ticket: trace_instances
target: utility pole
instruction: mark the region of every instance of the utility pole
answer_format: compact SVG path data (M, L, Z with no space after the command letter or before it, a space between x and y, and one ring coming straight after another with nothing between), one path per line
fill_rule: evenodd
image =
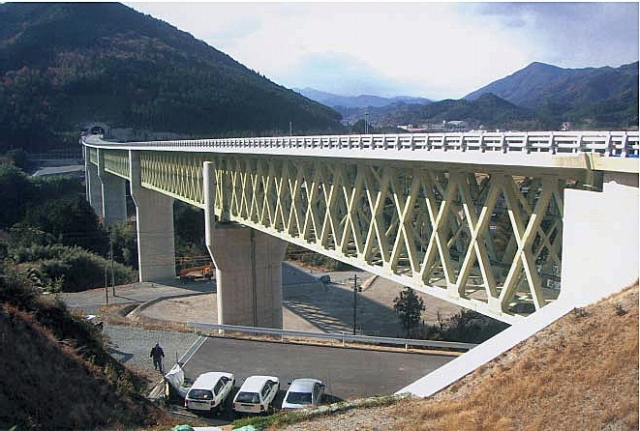
M353 335L356 335L357 313L357 293L361 291L361 287L357 285L357 274L354 274L354 276L353 281L354 279L353 292L354 296L353 297Z
M113 249L113 241L110 241L110 252L109 250L111 276L112 294L114 298L116 296L115 291L115 281L114 270Z
M107 266L106 263L104 269L105 293L105 297L106 305L109 305L108 294L108 273Z
M369 132L368 116L369 114L367 109L365 112L365 122L364 127L365 125L364 132L366 134L370 133Z

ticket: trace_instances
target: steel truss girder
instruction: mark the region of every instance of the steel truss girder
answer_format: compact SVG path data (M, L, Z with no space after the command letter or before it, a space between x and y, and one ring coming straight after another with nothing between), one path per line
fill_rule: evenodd
M128 179L130 174L129 171L129 152L125 150L111 150L107 151L103 150L97 150L105 153L104 156L105 171L113 174L125 179Z
M206 159L203 154L196 153L166 152L140 151L141 181L142 186L160 192L203 209L204 205L203 182L203 163Z
M215 211L219 221L235 221L435 296L508 322L516 321L518 315L535 311L557 297L559 291L552 285L560 280L563 190L569 184L582 180L575 171L528 171L524 176L499 168L407 162L386 163L372 160L327 159L225 154L140 151L142 185L204 209L202 166L205 161L214 162L216 183ZM113 155L113 165L124 166L118 155Z
M219 219L239 222L412 287L511 322L515 304L529 304L532 312L557 297L558 291L546 288L559 279L561 258L562 194L568 180L554 176L516 176L498 172L473 172L454 167L435 167L423 163L391 166L362 161L315 160L228 155L213 158L217 171L218 193L215 201Z

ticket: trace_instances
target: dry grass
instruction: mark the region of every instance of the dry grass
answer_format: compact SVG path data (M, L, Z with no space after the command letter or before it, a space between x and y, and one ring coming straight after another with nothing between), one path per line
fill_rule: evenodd
M430 399L413 399L370 411L358 411L363 418L371 416L369 423L386 423L393 417L393 429L399 431L440 431L575 430L639 430L638 283L622 292L587 308L575 311ZM291 428L306 430L353 430L349 420L332 417L330 426L321 419ZM357 429L389 429L375 426Z
M170 423L166 413L147 402L139 390L144 382L110 357L98 344L91 341L90 324L70 318L66 311L42 297L34 311L24 311L6 303L0 305L0 375L2 379L0 386L0 429L8 429L14 425L20 430L41 430L50 429L63 430L126 429L132 425L153 426L157 424Z
M615 429L638 430L638 284L633 288L582 311L572 313L466 378L433 399L420 403L419 416L406 421L401 429L412 430L498 430Z

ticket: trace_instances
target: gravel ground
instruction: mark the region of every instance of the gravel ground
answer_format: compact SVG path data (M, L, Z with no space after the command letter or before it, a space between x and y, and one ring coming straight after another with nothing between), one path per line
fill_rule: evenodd
M104 324L104 332L109 338L109 353L120 362L133 369L153 370L153 364L149 355L152 348L158 341L165 352L165 362L164 367L167 371L175 362L183 356L197 339L198 335L191 333L184 333L172 331L152 330L143 329L138 327Z

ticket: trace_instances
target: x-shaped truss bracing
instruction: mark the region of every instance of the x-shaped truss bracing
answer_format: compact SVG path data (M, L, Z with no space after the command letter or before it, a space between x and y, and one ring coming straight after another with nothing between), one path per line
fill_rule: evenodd
M485 172L467 171L450 166L446 168L421 164L387 165L361 161L310 160L287 158L258 158L246 156L213 157L218 173L218 191L215 204L218 217L244 224L414 288L505 320L514 314L531 313L557 297L561 262L562 196L568 180L547 174L543 176L519 176L489 170Z
M383 163L369 160L319 159L222 154L142 151L141 155L142 185L204 209L202 168L205 161L212 161L215 167L216 191L215 211L219 220L238 222L424 292L509 322L517 315L533 312L557 297L561 265L563 189L575 181L562 172L518 173L451 165L410 162ZM127 167L120 153L105 158L106 168L123 176Z

